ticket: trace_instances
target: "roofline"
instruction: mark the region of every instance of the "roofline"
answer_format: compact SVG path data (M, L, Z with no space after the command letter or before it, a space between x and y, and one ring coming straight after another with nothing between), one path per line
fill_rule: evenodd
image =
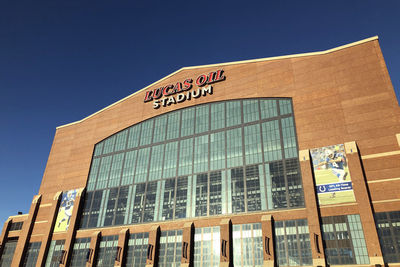
M156 84L161 82L166 79L184 70L189 70L198 68L202 68L218 66L225 66L239 64L251 63L284 59L311 56L328 54L336 51L351 47L379 39L378 35L369 38L354 42L344 45L323 51L304 53L272 57L248 60L238 61L223 63L204 65L184 67L166 76L139 90L116 102L107 106L100 110L78 121L77 121L56 127L58 129L83 122L84 120L88 119L97 114L108 109L121 102L151 87Z

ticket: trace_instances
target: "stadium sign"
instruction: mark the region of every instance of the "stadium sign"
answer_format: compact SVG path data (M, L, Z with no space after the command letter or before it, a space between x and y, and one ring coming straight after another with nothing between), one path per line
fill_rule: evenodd
M200 74L194 81L192 78L186 79L182 82L178 82L175 84L171 84L161 87L152 90L146 91L144 102L148 102L153 101L153 108L156 109L163 107L169 106L173 104L181 103L185 101L193 98L197 98L201 96L205 96L208 94L212 95L213 91L211 84L225 80L224 71L221 69L216 71L205 74ZM193 81L197 87L198 88L193 88Z

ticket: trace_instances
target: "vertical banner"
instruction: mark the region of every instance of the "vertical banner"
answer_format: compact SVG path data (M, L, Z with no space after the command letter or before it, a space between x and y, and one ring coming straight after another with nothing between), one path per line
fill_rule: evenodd
M339 145L334 145L310 150L313 164L316 187L319 204L323 205L350 202L355 202L355 198L350 175L347 164L347 160L343 144L337 144Z
M76 189L68 191L64 192L63 193L61 203L58 212L56 222L54 229L54 232L58 232L67 231L69 226L76 197L77 191Z

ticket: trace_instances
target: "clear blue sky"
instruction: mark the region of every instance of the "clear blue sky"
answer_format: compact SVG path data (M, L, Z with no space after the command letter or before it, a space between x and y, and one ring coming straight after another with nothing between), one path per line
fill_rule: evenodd
M135 1L103 0L89 1L73 0L65 1L51 0L47 1L1 0L0 5L0 198L0 224L19 211L28 212L32 198L38 191L55 131L57 126L79 120L185 66L208 64L325 50L379 34L381 46L398 99L400 95L400 31L400 1L264 1Z

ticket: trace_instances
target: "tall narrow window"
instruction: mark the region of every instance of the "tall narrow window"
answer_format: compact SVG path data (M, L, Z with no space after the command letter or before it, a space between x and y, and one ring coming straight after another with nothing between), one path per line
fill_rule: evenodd
M126 260L126 267L146 266L146 257L148 242L148 237L149 237L148 233L138 233L134 234L130 234L128 242L128 246Z
M161 231L160 242L159 256L158 267L181 267L182 241L182 230L172 230L170 231Z
M344 215L342 216L338 216L322 217L322 227L323 237L325 244L325 253L328 264L336 265L353 264L370 264L363 232L359 215Z
M220 263L220 227L205 227L203 228L195 228L194 247L194 267L206 267L213 266L217 267Z
M400 211L394 211L390 212L384 212L376 213L375 216L376 225L379 237L381 247L384 259L385 262L389 263L400 262Z

